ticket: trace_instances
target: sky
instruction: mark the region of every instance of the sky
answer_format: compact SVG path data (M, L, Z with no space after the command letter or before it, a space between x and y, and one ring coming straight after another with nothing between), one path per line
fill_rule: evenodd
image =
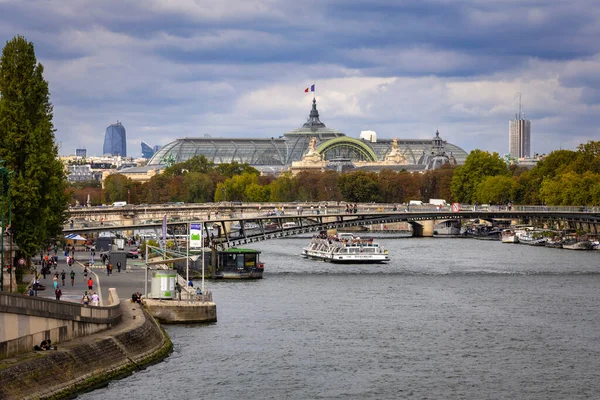
M600 139L600 11L597 0L373 0L369 1L347 0L136 0L0 0L0 39L2 46L17 34L34 43L38 61L42 63L54 107L55 134L61 155L75 154L75 148L87 148L87 155L101 155L106 127L120 120L127 130L128 156L141 156L141 140L151 145L163 145L182 137L278 137L306 122L313 96L303 90L314 83L322 122L357 139L362 130L375 130L379 139L429 139L439 130L441 138L468 151L479 149L504 154L508 153L508 124L518 111L521 92L522 111L531 122L531 152L542 154L561 149L576 149L579 144Z

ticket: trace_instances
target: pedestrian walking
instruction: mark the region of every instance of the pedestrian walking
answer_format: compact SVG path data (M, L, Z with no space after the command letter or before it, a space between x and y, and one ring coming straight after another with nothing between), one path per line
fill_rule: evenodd
M106 264L106 274L107 276L110 275L110 263Z
M182 288L178 281L177 283L176 281L175 285L175 289L178 296L178 301L181 301L181 296Z
M61 274L62 286L65 286L66 273L63 268Z
M90 277L87 282L89 292L90 291L91 291L93 287L93 279Z
M80 302L85 305L88 305L90 301L87 290L82 297L81 301Z
M117 262L117 269L119 274L121 271L121 266L122 268L121 262Z
M58 288L58 274L55 274L53 278L53 286L55 290Z
M59 301L61 296L62 296L62 292L60 288L56 288L55 291L56 300Z
M74 282L75 276L76 275L74 271L72 270L71 269L70 276L72 286L74 286Z
M95 291L92 295L91 300L92 298L92 305L95 306L99 306L99 296Z

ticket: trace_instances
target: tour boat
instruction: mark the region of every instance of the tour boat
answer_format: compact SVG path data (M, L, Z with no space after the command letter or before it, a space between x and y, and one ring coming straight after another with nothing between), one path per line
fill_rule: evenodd
M519 243L519 240L515 233L515 231L511 229L503 229L501 239L502 243Z
M261 279L264 271L264 264L259 261L259 257L260 251L233 247L225 250L217 252L216 268L214 268L213 277L217 279Z
M460 220L446 220L436 224L434 227L433 236L436 237L453 237L466 236L462 232Z
M367 239L361 238L350 233L340 233L334 236L328 236L324 233L312 238L310 244L302 250L302 255L309 258L314 258L335 263L379 263L389 261L388 251L383 248L380 244L372 239Z

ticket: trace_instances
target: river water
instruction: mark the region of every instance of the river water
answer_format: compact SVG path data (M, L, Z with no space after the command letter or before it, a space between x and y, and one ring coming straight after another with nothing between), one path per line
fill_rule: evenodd
M380 243L390 250L391 262L384 265L338 265L300 258L300 249L308 243L308 238L270 240L250 246L261 250L265 268L264 280L248 282L206 282L217 303L218 322L210 325L170 326L166 328L174 344L174 353L163 362L80 397L84 399L146 398L151 399L567 399L600 398L600 251L574 251L464 239L414 238L381 238Z

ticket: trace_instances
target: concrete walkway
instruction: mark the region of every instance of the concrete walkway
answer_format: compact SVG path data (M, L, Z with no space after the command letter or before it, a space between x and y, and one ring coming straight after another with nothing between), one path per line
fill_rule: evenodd
M40 283L47 288L42 291L38 291L37 295L46 298L55 299L53 280L54 273L59 272L59 286L62 292L61 301L80 302L84 293L88 290L87 282L84 278L84 264L89 262L91 257L90 252L75 252L75 261L71 267L68 266L63 252L58 254L58 264L56 269L51 268L51 274L47 274L45 279L39 272L42 266L36 265ZM106 270L101 264L97 252L95 259L96 264L95 268L88 268L88 278L91 277L94 282L92 292L96 291L100 296L101 302L108 297L108 288L115 288L121 299L130 299L134 292L144 293L145 264L142 259L128 259L128 266L119 273L115 268L110 276L106 274ZM64 270L66 274L65 285L63 286L60 274ZM76 273L73 286L71 284L70 274L71 270Z

